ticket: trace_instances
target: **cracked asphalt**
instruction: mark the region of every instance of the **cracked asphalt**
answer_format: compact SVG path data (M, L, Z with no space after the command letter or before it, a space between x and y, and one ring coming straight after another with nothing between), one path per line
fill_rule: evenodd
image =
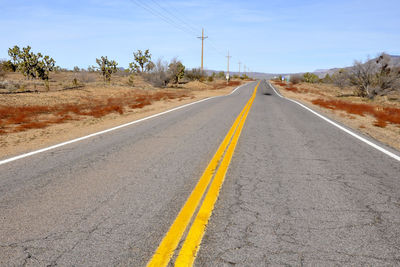
M259 91L248 117L213 214L211 218L196 260L196 266L400 266L400 163L350 136L295 104L279 97L264 83L264 95Z
M215 98L121 129L6 164L0 166L0 266L127 266L144 266L150 258L193 189L206 166L253 91L255 82L242 88L229 96Z
M278 97L266 84L262 83L249 114L195 262L197 266L400 266L400 163L362 143L293 103ZM112 132L0 166L0 266L144 266L151 257L200 177L234 120L250 97L256 83L250 83L229 96L216 98Z

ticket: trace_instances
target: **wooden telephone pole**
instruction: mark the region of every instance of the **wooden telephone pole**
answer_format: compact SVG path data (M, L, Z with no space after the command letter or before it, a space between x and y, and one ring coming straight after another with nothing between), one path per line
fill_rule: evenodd
M230 78L229 73L229 63L231 56L230 57L229 52L228 50L228 55L226 56L228 61L227 62L227 81L229 81L229 76Z
M240 77L241 68L241 64L242 64L239 60L238 65L239 63L239 75Z
M201 73L203 73L203 59L204 43L204 39L205 39L209 38L206 36L205 38L204 33L204 27L202 30L202 36L200 37L196 37L202 40L202 44L201 57Z

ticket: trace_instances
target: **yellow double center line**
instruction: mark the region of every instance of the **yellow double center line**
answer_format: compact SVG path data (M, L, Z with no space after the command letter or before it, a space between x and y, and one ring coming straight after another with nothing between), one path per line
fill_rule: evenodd
M246 119L255 97L259 83L258 83L255 88L251 97L235 121L222 142L214 156L203 173L199 181L168 231L147 266L166 266L169 262L180 241L208 186L212 179L212 182L197 215L194 220L192 225L183 244L182 248L175 262L175 266L190 266L193 264L208 222L217 199L233 154ZM219 163L221 163L216 173L215 171Z

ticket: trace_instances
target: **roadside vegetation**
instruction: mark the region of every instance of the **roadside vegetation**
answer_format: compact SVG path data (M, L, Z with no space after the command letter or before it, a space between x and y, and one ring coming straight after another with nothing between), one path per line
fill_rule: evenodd
M310 83L318 83L333 84L340 88L352 86L354 95L365 98L373 99L377 96L383 96L400 91L400 66L393 66L391 63L391 57L384 52L374 59L368 59L364 62L360 61L355 61L353 66L345 69L344 68L337 70L331 77L328 73L322 79L313 73L306 73L302 75L297 74L290 77L291 84L297 84L301 82ZM276 81L282 81L279 77Z
M354 65L348 68L338 69L334 73L319 77L315 74L309 73L294 75L290 76L290 82L286 82L277 79L272 82L287 96L299 100L309 105L320 108L330 113L336 119L347 125L358 129L400 150L400 143L398 142L400 135L400 66L392 62L390 56L383 53L374 59L368 59L363 62L359 61L355 61Z
M162 88L178 87L183 84L194 81L205 83L221 83L225 81L225 72L214 73L202 72L199 68L187 69L179 59L175 58L169 61L159 59L153 60L152 56L149 50L138 50L133 53L132 61L127 69L118 66L118 62L105 56L102 56L96 59L95 65L89 65L86 69L75 66L72 70L65 69L55 65L56 61L48 55L43 56L41 53L33 53L30 46L21 48L15 46L8 50L10 60L0 60L0 94L6 94L34 92L57 91L81 88L88 86L108 86L123 85L134 87L143 80L147 82L153 87ZM235 75L232 80L247 80L251 79L245 73L241 76Z
M64 103L49 105L8 106L0 106L0 134L13 133L33 129L43 128L53 124L57 124L75 120L79 120L87 117L100 118L111 113L116 113L123 114L128 110L142 108L151 104L156 101L186 98L192 96L188 90L170 91L150 90L133 90L117 96L105 98L103 97L95 97L88 99L82 99L77 103Z
M207 74L199 69L187 69L179 59L175 58L167 62L161 59L154 60L149 50L138 50L133 52L132 61L127 69L121 68L116 60L103 56L97 58L94 65L90 65L85 69L75 66L72 70L64 69L55 65L56 61L49 56L33 52L30 46L22 48L15 46L8 50L9 60L0 60L0 135L35 129L44 128L50 125L90 118L98 119L112 113L117 114L124 114L136 109L140 109L158 101L164 101L188 99L193 97L193 90L215 90L240 85L241 81L249 77L239 77L226 83L224 72ZM76 90L77 94L66 94Z

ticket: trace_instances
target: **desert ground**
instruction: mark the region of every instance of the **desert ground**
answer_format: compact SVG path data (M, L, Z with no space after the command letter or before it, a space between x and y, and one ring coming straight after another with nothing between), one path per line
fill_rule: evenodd
M373 99L361 98L354 94L355 88L351 87L340 88L330 84L321 84L301 83L294 85L290 83L285 83L272 81L272 84L286 97L297 100L310 107L345 125L372 137L400 151L400 94L399 92L384 96L378 96Z
M52 74L48 88L43 82L35 80L26 80L20 73L8 73L0 83L0 158L5 158L83 136L155 114L172 108L209 97L227 94L239 85L247 81L232 81L228 84L223 80L207 81L191 81L176 85L171 85L165 88L158 88L153 86L138 75L133 76L122 73L113 77L110 83L104 83L101 76L97 73L83 72L61 72Z

